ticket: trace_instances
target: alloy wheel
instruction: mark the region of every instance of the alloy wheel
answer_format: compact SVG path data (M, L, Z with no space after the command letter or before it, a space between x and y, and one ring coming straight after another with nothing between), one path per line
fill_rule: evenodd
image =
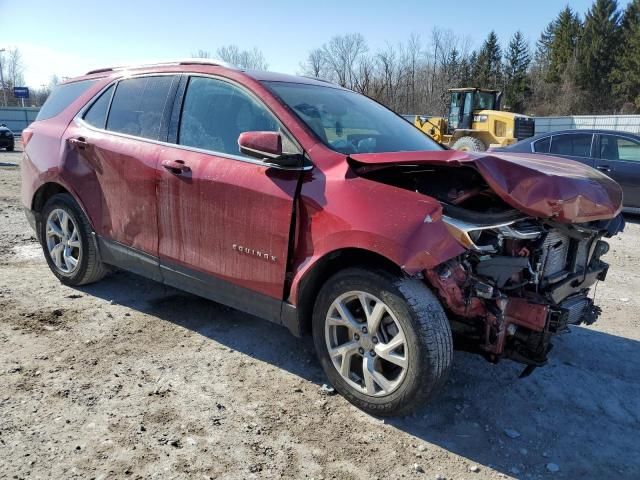
M74 219L64 209L56 208L50 212L46 222L46 242L48 252L56 268L61 272L67 274L71 273L78 267L82 252L82 245L80 240L78 227Z
M365 395L374 396L388 396L400 386L405 376L408 365L407 341L401 326L391 309L381 299L362 291L350 291L337 297L329 308L325 323L325 339L329 355L334 366L343 379L352 387Z

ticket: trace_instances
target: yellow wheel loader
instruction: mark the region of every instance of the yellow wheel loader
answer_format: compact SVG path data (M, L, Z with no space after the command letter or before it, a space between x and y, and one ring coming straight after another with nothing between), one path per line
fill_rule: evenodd
M506 146L534 135L534 122L533 118L509 112L500 111L500 103L501 93L496 90L492 90L476 88L456 88L448 90L450 94L450 104L448 117L405 116L410 122L440 143L444 144L452 148L464 151L485 151L488 147Z

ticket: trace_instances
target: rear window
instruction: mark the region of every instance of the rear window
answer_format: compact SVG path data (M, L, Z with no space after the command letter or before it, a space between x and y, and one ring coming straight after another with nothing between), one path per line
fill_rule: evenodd
M59 85L53 90L39 111L36 121L48 119L54 117L60 113L70 105L74 101L99 80L85 80L77 82Z
M555 154L573 156L589 157L591 148L592 138L592 134L565 134L561 135L554 135L552 138L550 153Z
M107 122L107 130L155 140L159 139L162 125L166 110L170 105L169 93L175 77L171 76L150 76L123 80L118 83L111 105Z
M549 153L551 140L551 137L547 137L533 143L533 148L534 152L543 153Z

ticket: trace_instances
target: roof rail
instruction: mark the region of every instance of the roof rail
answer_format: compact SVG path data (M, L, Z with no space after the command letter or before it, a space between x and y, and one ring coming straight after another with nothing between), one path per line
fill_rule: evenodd
M221 60L206 58L187 58L185 59L169 60L150 63L137 64L98 68L89 71L84 75L114 71L161 66L176 65L204 65L219 66L236 70L240 70L237 66Z
M319 77L317 77L310 75L302 75L303 78L305 78L321 82L325 83L334 84L335 86L335 83L329 80L324 79Z

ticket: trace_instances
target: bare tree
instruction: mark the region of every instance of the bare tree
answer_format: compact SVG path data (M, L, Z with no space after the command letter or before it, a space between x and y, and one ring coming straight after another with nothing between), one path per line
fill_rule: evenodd
M221 60L245 69L252 70L268 70L268 65L262 52L256 46L251 50L242 50L235 44L219 47L216 51L216 57ZM207 50L200 49L196 52L191 54L191 58L211 59L215 57Z
M262 52L256 47L251 50L241 50L237 45L229 45L218 48L216 52L217 56L222 60L242 68L253 70L268 70L268 65Z
M205 50L199 49L196 53L192 53L191 56L193 58L197 58L208 59L212 58L211 52Z
M303 73L331 81L369 96L396 111L408 113L441 115L446 113L447 89L466 81L472 57L469 37L459 37L449 30L433 29L430 43L425 46L417 34L412 34L405 43L389 44L376 52L369 52L364 37L358 33L334 37L320 48L310 51L306 61L301 64Z
M358 33L338 36L334 36L327 44L323 45L322 50L332 80L336 81L340 85L349 88L354 88L357 74L356 69L361 56L365 54L368 49L364 37Z
M15 47L8 49L5 61L7 66L6 69L7 73L6 77L6 81L11 83L14 86L21 86L24 82L24 67L20 50Z
M300 66L303 74L314 77L319 78L324 76L326 68L326 62L323 50L319 48L314 48L316 49L311 50L305 62L302 62Z

